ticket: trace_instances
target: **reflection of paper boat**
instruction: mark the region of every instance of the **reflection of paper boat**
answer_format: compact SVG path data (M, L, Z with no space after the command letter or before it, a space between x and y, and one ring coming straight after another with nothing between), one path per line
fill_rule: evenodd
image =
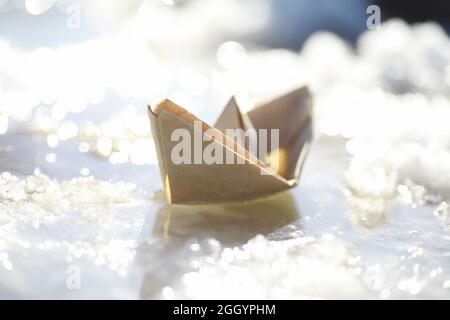
M295 199L290 192L282 192L275 195L251 201L221 204L203 205L164 205L160 207L156 220L152 220L153 226L153 234L162 236L167 239L208 239L213 238L220 241L223 245L230 246L241 245L259 234L268 235L285 226L301 219L300 213L297 207Z
M155 110L148 108L150 120L167 201L176 204L193 204L222 203L248 200L262 197L297 186L302 165L312 139L312 103L307 87L303 87L260 106L245 114L241 113L237 104L233 97L229 102L213 128L202 121L200 128L193 123L200 120L184 109L169 100L165 100L158 104ZM201 151L210 145L223 149L224 159L228 156L245 159L245 164L209 164L205 163L175 164L171 157L172 151L177 142L172 141L172 133L177 129L185 129L192 135L208 136L208 141L202 141L200 147ZM276 149L271 146L269 141L267 157L260 159L235 141L226 136L226 129L252 129L279 129L279 145ZM270 164L275 159L279 162L275 171ZM194 158L195 149L193 144L191 153Z

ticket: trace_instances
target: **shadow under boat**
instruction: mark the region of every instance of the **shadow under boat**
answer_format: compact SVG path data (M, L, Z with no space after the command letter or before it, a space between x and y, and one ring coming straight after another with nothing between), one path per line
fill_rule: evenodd
M227 245L238 245L246 242L258 234L266 235L286 225L298 220L300 216L293 197L290 192L282 192L275 195L261 199L247 202L215 205L167 205L161 208L156 219L154 230L154 234L162 236L167 239L213 238Z
M268 235L292 223L301 221L301 217L296 205L296 202L291 192L285 191L265 198L242 203L211 205L176 205L164 204L158 212L152 231L157 240L140 245L137 251L137 258L144 271L140 292L141 299L157 298L163 288L179 282L183 274L190 271L188 260L195 258L195 253L187 249L190 243L203 243L209 239L219 240L222 248L241 245L259 234Z

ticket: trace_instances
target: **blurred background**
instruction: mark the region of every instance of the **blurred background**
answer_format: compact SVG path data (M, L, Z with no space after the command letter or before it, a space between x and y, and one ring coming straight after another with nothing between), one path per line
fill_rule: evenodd
M411 1L406 7L402 1L359 1L347 0L338 4L331 1L285 0L277 1L261 0L221 2L216 0L210 5L198 0L148 1L114 1L110 2L98 1L94 4L87 1L19 1L2 0L2 34L18 45L26 47L61 44L62 38L69 43L113 33L119 28L146 10L152 10L157 19L150 15L146 17L148 27L158 28L155 30L145 30L147 34L158 33L161 38L176 27L189 24L189 29L179 30L178 38L191 34L193 29L203 29L202 36L204 40L202 51L210 45L218 44L223 39L247 40L252 43L269 47L283 47L298 50L309 35L317 30L326 30L331 31L342 37L354 42L359 34L367 30L366 21L368 17L365 10L371 5L378 5L383 11L381 17L382 22L396 16L410 23L430 21L437 21L448 31L449 4L445 1L439 0L430 1L425 5L420 1ZM82 13L82 23L85 28L79 28L78 32L71 32L69 27L55 27L58 21L65 26L70 13L77 11L71 6L77 6ZM27 26L22 28L14 28L11 24L21 19L26 19ZM175 22L166 16L183 16ZM214 39L208 38L207 33L214 31ZM153 45L163 46L163 39ZM205 22L213 22L206 28ZM196 10L200 5L202 9Z
M450 125L450 2L443 0L416 1L246 0L0 0L0 298L161 298L450 298ZM161 182L145 107L167 97L209 123L213 123L232 94L244 111L306 83L314 96L314 143L304 167L299 187L284 195L246 206L172 207L161 201ZM71 280L78 274L81 282Z

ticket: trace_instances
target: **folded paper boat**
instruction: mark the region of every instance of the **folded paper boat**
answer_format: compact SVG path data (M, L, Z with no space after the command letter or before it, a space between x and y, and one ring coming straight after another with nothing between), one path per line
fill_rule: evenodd
M231 98L214 126L210 126L170 100L161 101L153 110L149 105L148 111L166 198L169 203L178 204L215 204L246 201L263 197L292 188L298 184L301 169L312 139L312 103L309 89L305 86L253 109L247 113L242 113L235 99ZM258 132L277 132L277 144L269 137L263 142L267 142L266 151L263 156L253 150L249 150L244 142L229 134L231 128L242 133L252 129ZM190 143L188 155L192 162L179 163L173 160L173 152L180 140L174 138L173 133L180 128L194 137L202 137L200 144ZM238 163L206 163L194 158L206 148L223 151L223 159L239 159ZM261 136L257 135L253 138L260 140Z

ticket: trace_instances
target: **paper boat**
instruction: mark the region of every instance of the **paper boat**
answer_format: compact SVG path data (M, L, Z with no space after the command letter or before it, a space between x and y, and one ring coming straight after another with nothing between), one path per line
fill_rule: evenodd
M300 172L312 138L312 101L307 87L305 86L253 109L245 114L241 112L234 98L230 100L214 126L210 126L170 100L164 100L153 109L149 106L148 111L166 198L169 204L210 204L246 201L263 197L292 188L298 184ZM199 144L190 144L188 152L189 160L207 149L222 150L224 159L239 159L241 163L205 163L196 159L187 163L175 163L172 156L179 140L174 141L173 134L178 128L194 137L203 137ZM278 128L279 142L275 145L269 137L266 156L262 157L258 153L248 149L242 142L230 136L227 129L257 130L255 132L275 132ZM258 134L257 139L262 139Z

